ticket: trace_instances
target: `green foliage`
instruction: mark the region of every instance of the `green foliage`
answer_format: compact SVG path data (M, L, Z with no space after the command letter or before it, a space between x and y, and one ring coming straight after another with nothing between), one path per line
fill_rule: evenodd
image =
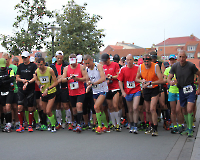
M73 53L78 54L89 54L93 56L93 57L101 51L99 50L103 45L101 38L106 37L103 33L104 29L97 29L97 23L102 17L98 15L94 15L94 13L91 17L89 14L85 12L86 10L86 3L82 6L77 5L73 0L72 1L68 1L68 5L63 5L62 9L63 13L59 13L57 12L55 13L56 21L59 25L61 29L59 33L57 34L55 42L55 53L58 49L63 51L65 55L66 60L68 56Z
M1 35L2 46L8 50L11 54L16 55L20 54L21 52L25 50L31 52L31 49L35 49L39 50L41 49L43 44L46 45L45 39L50 36L49 32L50 32L47 28L47 26L51 23L43 23L43 17L46 16L49 18L53 17L52 13L48 10L46 8L45 0L34 0L30 2L30 0L20 0L22 1L15 6L15 11L16 9L18 14L16 18L16 20L13 25L16 31L15 32L13 36L3 35Z

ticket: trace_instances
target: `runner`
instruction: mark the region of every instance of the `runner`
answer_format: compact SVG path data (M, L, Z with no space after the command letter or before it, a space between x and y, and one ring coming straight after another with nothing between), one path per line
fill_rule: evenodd
M94 103L94 108L96 112L97 122L98 120L98 126L96 130L96 133L101 134L99 133L106 132L110 132L104 111L103 107L103 103L105 99L106 93L108 90L108 88L105 75L103 68L101 64L95 64L93 61L92 57L89 55L85 55L83 59L84 59L84 63L87 67L86 69L88 74L87 79L88 90L91 86L93 91L93 96L95 104ZM103 129L102 127L102 121L104 125Z
M18 115L20 123L20 128L15 131L20 132L24 131L23 122L23 110L25 97L27 101L27 105L29 113L29 123L28 130L29 132L33 132L32 125L33 114L34 108L33 106L34 102L34 97L35 85L34 78L35 70L37 69L37 65L33 63L30 63L30 56L29 52L25 51L21 54L23 61L18 67L16 79L18 82Z
M179 89L179 93L180 105L181 105L184 117L185 120L187 125L187 129L183 132L180 134L184 135L188 134L188 137L192 137L193 135L192 125L193 123L193 115L194 105L196 98L195 92L196 94L196 88L194 84L194 76L195 74L199 76L200 76L200 71L196 68L195 64L192 63L188 61L186 61L187 55L186 57L186 52L182 50L182 51L179 52L178 57L179 61L172 66L170 72L168 73L170 73L167 80L170 85L172 86L177 84L177 86ZM172 82L172 78L174 77L175 74L177 80L173 80ZM199 95L200 91L200 88L198 88L197 92ZM200 82L198 79L198 84L200 84Z
M70 65L66 66L63 72L62 81L63 83L68 82L69 95L71 104L72 105L73 115L76 116L77 114L77 124L76 129L74 129L75 132L79 132L79 134L82 130L82 129L80 125L83 112L82 105L83 107L83 103L85 96L85 91L84 82L86 79L86 72L85 68L81 65L77 63L76 55L75 54L71 54L69 57L69 61Z
M0 60L0 69L1 67L0 74L0 88L1 94L0 98L1 100L1 104L3 108L3 111L5 115L6 125L4 129L1 131L6 132L11 132L11 128L12 116L11 108L12 100L14 92L14 87L13 83L14 79L14 70L13 72L12 68L8 68L6 65L6 59L2 58Z
M101 59L104 65L103 66L106 76L109 90L106 95L106 99L110 113L111 120L112 122L112 127L110 127L114 130L117 129L115 130L119 132L121 131L120 122L120 115L118 106L119 102L120 89L119 86L117 78L118 78L120 67L119 69L119 64L118 64L115 62L111 62L108 54L102 54ZM116 119L116 123L115 121Z
M56 132L56 130L55 126L56 122L53 114L52 113L52 109L55 99L56 87L58 83L56 77L52 68L45 66L45 62L44 58L40 58L37 60L38 64L38 68L35 72L36 77L35 78L36 82L40 89L42 93L42 106L43 112L47 114L49 119L51 123L51 132Z
M144 97L144 101L146 109L146 117L148 120L148 121L152 122L151 125L152 127L146 132L144 133L148 134L152 134L152 136L158 136L157 125L158 121L157 120L156 106L158 101L159 95L159 89L158 85L162 83L163 83L163 79L159 66L155 63L152 62L152 59L150 55L146 54L143 57L143 59L144 63L139 66L137 74L135 81L135 82L139 82L142 83Z
M141 93L140 83L135 82L136 74L137 76L138 66L134 64L133 65L134 60L132 55L130 53L126 58L127 66L123 67L120 72L118 78L119 82L119 86L121 90L122 94L122 96L126 98L126 102L128 107L129 113L130 124L131 128L129 132L132 133L138 134L137 123L138 123L139 113L139 109L138 111L140 99ZM123 84L124 82L124 86L123 88Z

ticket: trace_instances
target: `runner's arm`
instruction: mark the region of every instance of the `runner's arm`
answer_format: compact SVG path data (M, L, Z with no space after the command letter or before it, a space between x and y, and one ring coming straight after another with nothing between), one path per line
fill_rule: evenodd
M161 72L159 65L156 65L156 74L158 78L158 80L150 83L153 85L163 84L164 83L163 80L163 74Z
M142 83L145 81L143 79L139 79L141 78L140 67L138 67L137 76L136 74L135 82Z
M68 66L66 66L63 71L63 75L61 80L62 82L63 83L64 83L68 81L67 78L67 74Z
M103 66L99 64L97 65L97 69L98 69L100 73L100 77L102 77L100 79L93 83L94 85L99 84L105 81L106 81L106 77L103 69Z
M52 84L51 85L50 87L49 85L49 89L51 89L56 86L58 85L58 81L53 70L54 69L50 69L50 73L52 77L52 79L54 83Z

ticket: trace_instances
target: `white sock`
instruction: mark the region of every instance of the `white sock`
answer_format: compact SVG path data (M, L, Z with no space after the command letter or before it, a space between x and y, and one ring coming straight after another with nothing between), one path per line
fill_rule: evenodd
M120 125L120 122L119 111L117 112L113 112L116 120L118 122L116 123Z
M72 121L71 110L69 108L67 111L66 109L66 113L67 121L68 123L72 123Z
M61 110L56 110L56 118L58 123L61 124L61 119L62 117Z
M111 112L110 115L111 120L113 125L116 126L115 117L115 112Z

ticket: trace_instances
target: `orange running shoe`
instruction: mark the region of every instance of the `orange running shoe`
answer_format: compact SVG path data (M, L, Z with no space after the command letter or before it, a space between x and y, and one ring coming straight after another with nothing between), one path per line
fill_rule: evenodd
M32 126L29 126L28 128L28 132L33 132L33 130Z
M70 123L68 126L68 130L73 130L73 125Z
M96 129L96 133L101 134L102 132L102 130L100 126L99 125Z
M110 128L108 127L103 127L102 130L104 132L110 132Z
M23 130L24 132L24 126L23 128L21 124L18 129L15 131L21 133Z

